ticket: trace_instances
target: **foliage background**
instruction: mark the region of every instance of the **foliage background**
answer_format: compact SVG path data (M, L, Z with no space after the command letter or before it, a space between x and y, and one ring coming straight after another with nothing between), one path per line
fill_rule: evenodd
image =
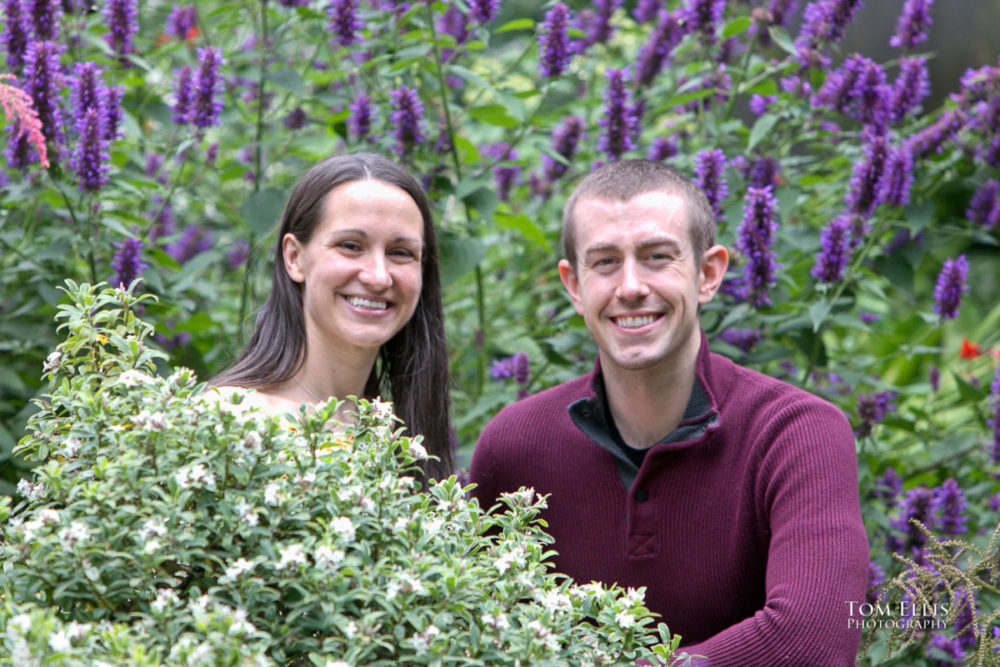
M351 37L338 36L327 9L343 2L197 2L197 21L178 33L169 2L141 2L130 53L118 54L108 41L108 7L62 2L57 34L67 75L76 62L97 62L107 84L123 88L122 136L109 144L109 181L98 190L82 191L69 159L81 139L73 126L68 81L58 89L66 140L49 169L6 167L0 202L0 466L0 492L10 493L29 465L12 455L42 384L38 371L56 342L52 321L62 279L113 280L116 244L141 239L143 289L160 297L144 314L175 359L206 378L236 354L268 287L272 228L291 186L310 164L334 152L363 149L396 154L422 177L435 203L441 241L454 386L454 416L459 452L466 459L482 426L501 405L587 370L594 351L555 274L560 207L576 178L610 156L603 149L610 117L607 71L628 66L639 72L647 45L656 41L657 18L635 19L644 2L571 3L577 51L559 77L540 73L538 33L550 4L504 2L495 16L449 27L445 13L492 6L490 2L357 2L358 27ZM859 186L851 178L871 145L857 101L839 106L813 97L847 60L850 41L824 40L817 47L831 64L803 67L795 40L803 36L807 7L834 2L790 3L798 8L771 30L752 18L777 2L659 2L676 16L690 8L722 6L724 15L693 30L691 22L647 84L630 79L616 102L643 107L624 158L652 152L694 175L701 151L722 150L727 191L720 199L720 240L736 247L746 196L760 159L773 157L780 170L772 179L777 227L763 254L779 265L758 306L736 290L745 258L732 269L733 289L705 310L703 323L716 350L827 397L845 410L858 430L859 472L875 573L900 571L892 553L921 558L924 543L906 522L910 515L985 547L1000 514L995 380L1000 336L998 225L979 224L969 212L971 199L999 173L987 150L997 142L998 79L996 53L980 63L982 85L955 77L934 85L934 96L888 124L884 136L892 149L920 141L906 204L880 203L859 223L851 260L839 279L821 283L812 274L824 228L842 213ZM198 65L198 48L221 47L221 118L205 129L172 121L177 68ZM945 262L964 254L971 268L956 319L935 312L934 286ZM904 55L931 57L921 46L886 47L895 19L885 22L879 59L889 93ZM416 121L422 141L397 135L409 122L399 116L393 90L413 90L423 106ZM934 660L975 650L925 633L907 655ZM580 117L583 135L568 160L558 158L557 129L570 116ZM997 608L996 581L983 576L975 608L986 613ZM374 111L370 134L358 133L356 104L366 94ZM888 644L876 637L867 658L880 662ZM992 621L978 616L975 637L992 635ZM753 95L770 96L765 113L752 111ZM948 478L961 490L945 510ZM520 354L517 377L512 363L493 363ZM948 511L964 520L947 524Z

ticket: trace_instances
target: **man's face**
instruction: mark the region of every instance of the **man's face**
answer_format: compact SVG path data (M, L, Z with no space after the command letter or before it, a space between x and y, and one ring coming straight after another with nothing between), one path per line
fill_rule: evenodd
M590 198L577 201L573 214L577 267L575 273L566 259L559 263L560 277L599 348L602 368L609 370L656 371L687 363L694 364L700 342L698 306L711 300L725 272L727 257L724 247L715 246L698 257L693 249L686 206L681 196L660 192L647 192L624 202Z

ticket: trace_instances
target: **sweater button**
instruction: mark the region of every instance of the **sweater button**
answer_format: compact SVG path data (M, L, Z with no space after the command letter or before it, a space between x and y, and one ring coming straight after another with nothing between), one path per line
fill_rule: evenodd
M649 492L645 489L639 489L635 495L635 499L639 502L645 502L649 497Z

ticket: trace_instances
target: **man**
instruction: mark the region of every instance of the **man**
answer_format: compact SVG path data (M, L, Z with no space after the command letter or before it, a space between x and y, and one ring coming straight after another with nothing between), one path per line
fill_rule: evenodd
M853 665L861 632L849 624L848 601L864 601L869 551L859 508L855 449L851 428L839 409L811 394L738 365L710 352L698 318L700 306L712 300L729 264L726 248L714 244L715 219L705 195L676 169L651 161L610 162L587 176L570 197L563 216L563 259L559 263L560 278L599 349L595 371L506 407L485 427L470 464L475 497L488 508L501 493L525 486L551 496L544 517L555 540L555 569L582 583L594 580L630 587L646 586L646 603L682 640L683 651L707 657L712 665Z

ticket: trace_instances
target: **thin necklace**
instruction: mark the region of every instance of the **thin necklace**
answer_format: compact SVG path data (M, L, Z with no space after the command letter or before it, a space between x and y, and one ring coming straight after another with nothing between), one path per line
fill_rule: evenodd
M317 402L321 403L325 401L322 399L314 393L300 381L298 380L297 376L293 375L292 377L293 381L297 384L309 395Z

